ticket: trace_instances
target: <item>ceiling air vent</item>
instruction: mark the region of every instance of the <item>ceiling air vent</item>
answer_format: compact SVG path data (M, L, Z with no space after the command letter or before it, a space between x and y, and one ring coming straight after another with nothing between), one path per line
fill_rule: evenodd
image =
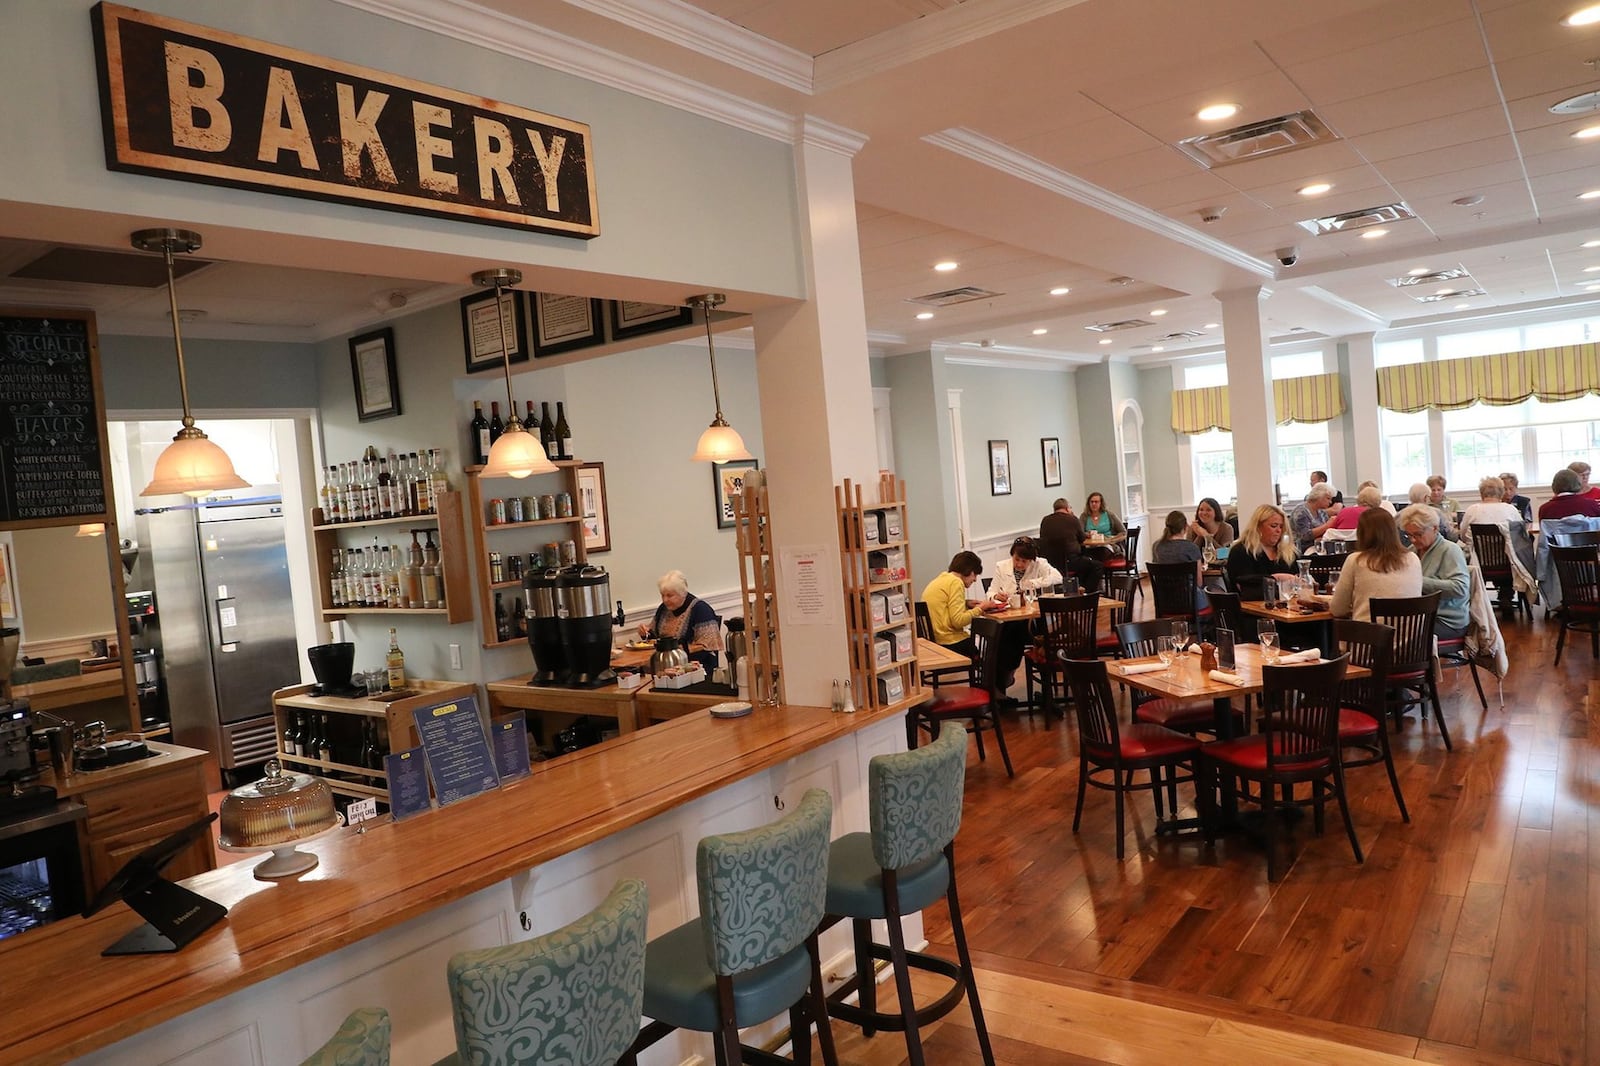
M1113 322L1098 323L1085 326L1087 330L1099 333L1109 333L1152 326L1156 323L1148 320L1136 318L1128 320Z
M1339 138L1310 109L1179 141L1177 147L1209 169L1319 144L1335 141Z
M935 307L946 307L972 301L995 298L1005 294L971 286L963 287L931 293L907 299L907 302Z
M1181 330L1169 333L1157 339L1154 343L1177 342L1187 341L1204 337L1203 331L1193 330Z
M1463 267L1458 266L1443 270L1417 275L1409 275L1386 279L1391 286L1400 287L1408 287L1418 285L1439 284L1471 276L1469 271Z
M1388 224L1415 218L1414 213L1403 201L1319 218L1298 221L1297 225L1315 235L1350 231L1377 225Z
M1480 288L1471 288L1457 291L1441 292L1412 296L1417 302L1426 303L1461 300L1486 295L1486 291Z
M116 252L70 247L57 247L13 272L10 276L22 279L80 284L151 288L165 285L167 278L163 259L143 253ZM187 258L175 259L173 268L175 276L180 278L212 264L210 260Z

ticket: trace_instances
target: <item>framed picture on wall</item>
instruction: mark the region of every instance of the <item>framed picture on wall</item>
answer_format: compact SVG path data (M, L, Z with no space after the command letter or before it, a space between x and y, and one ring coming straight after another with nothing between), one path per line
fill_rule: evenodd
M585 297L536 292L531 294L534 324L533 351L537 359L603 343L601 308L602 301Z
M611 550L608 508L605 485L604 464L600 462L590 462L579 466L577 473L579 515L582 519L586 554L592 554Z
M1012 493L1012 479L1008 440L988 440L992 495L1008 495Z
M717 514L717 524L719 529L732 528L735 524L734 499L742 494L744 478L747 472L757 467L758 460L736 460L712 466Z
M1062 482L1060 454L1060 443L1058 438L1041 438L1041 446L1044 486L1048 487L1059 486Z
M399 394L393 331L388 327L351 338L349 344L358 416L360 422L401 415L402 411Z
M621 339L693 324L692 308L628 301L607 301L612 339Z
M488 291L462 298L460 302L464 339L466 370L470 373L500 369L502 365L501 353L500 320L496 312L494 291ZM506 290L500 295L504 318L504 344L511 363L528 362L526 311L520 295L516 290Z

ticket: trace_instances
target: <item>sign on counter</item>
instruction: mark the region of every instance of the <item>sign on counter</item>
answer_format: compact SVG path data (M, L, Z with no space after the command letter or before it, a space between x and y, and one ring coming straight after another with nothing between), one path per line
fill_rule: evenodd
M494 755L497 769L502 780L528 776L531 772L531 767L526 720L520 712L495 719L491 725Z
M51 525L104 517L106 511L105 450L98 373L98 354L93 319L87 312L0 312L0 524Z
M396 821L431 809L431 805L425 756L422 747L389 754L385 759L385 770L388 780L390 813Z
M461 699L416 708L413 713L435 795L440 805L444 806L498 787L500 780L477 709L475 697L469 696Z

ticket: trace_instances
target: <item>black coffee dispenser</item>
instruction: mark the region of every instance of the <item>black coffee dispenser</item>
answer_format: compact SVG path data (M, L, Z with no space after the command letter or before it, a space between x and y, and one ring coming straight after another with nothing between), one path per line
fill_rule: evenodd
M558 584L561 572L558 568L530 570L524 578L528 642L534 658L535 670L529 684L544 686L566 684L568 670L567 658L563 643L559 607Z
M561 571L557 579L558 587L561 640L568 671L567 685L580 688L599 687L613 682L617 678L610 666L613 621L608 574L601 566L573 566Z

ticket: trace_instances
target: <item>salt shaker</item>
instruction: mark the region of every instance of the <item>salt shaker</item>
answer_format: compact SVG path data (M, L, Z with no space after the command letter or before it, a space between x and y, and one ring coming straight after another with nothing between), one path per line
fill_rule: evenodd
M831 710L836 713L843 711L843 705L842 688L840 679L835 678L832 682L831 705Z
M851 680L847 678L842 681L842 689L843 705L841 709L843 713L856 713L856 707L853 700Z

